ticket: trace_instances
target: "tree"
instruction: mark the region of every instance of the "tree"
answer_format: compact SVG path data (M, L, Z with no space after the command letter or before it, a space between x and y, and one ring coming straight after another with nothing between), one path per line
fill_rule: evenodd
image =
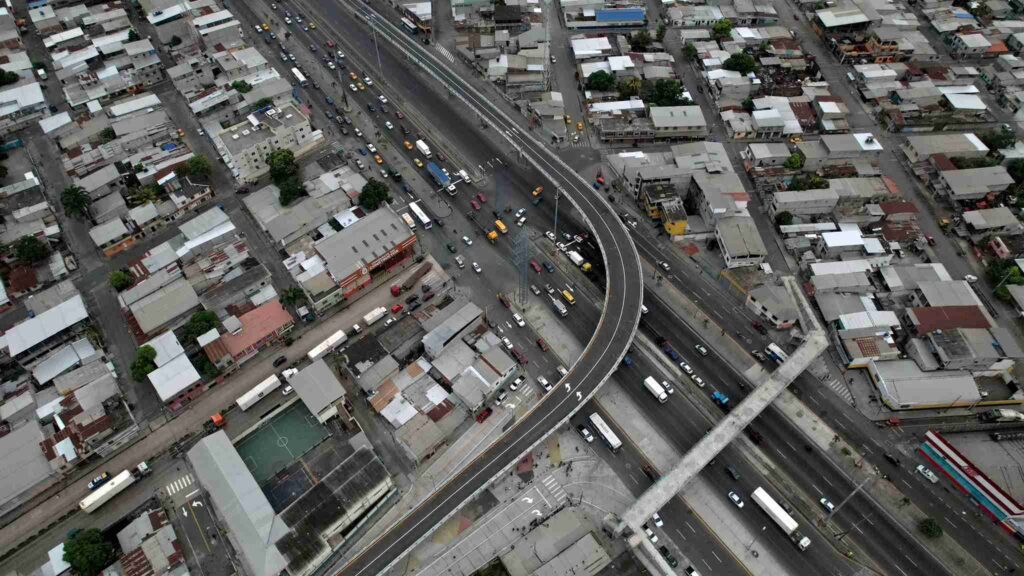
M215 313L211 311L200 311L193 314L184 327L184 335L186 340L191 341L219 326L219 322Z
M292 151L285 149L280 149L269 153L266 161L270 169L270 177L272 181L280 187L282 182L296 175L299 167L295 161L294 155Z
M747 112L750 113L754 111L755 107L753 100L749 97L746 97L741 103L742 108Z
M784 163L783 166L788 169L793 170L799 169L803 167L805 159L802 153L798 152L794 152Z
M130 29L129 30L128 37L128 41L130 42L134 42L140 40L140 36L134 28Z
M990 167L997 165L999 162L995 157L989 156L983 157L954 157L950 158L951 163L957 168L962 170L967 169Z
M105 143L109 142L113 140L117 137L115 129L112 127L107 127L100 132L98 136L99 136L101 143Z
M34 263L45 259L50 255L50 250L47 244L35 237L26 235L21 238L14 243L14 254L20 260L27 263Z
M220 373L220 369L214 364L213 364L205 354L200 354L196 362L195 363L196 367L206 380L211 380L217 377Z
M80 186L72 185L65 188L61 194L61 201L64 208L65 214L71 217L80 217L86 215L91 201L89 194Z
M181 38L177 35L173 35L170 40L168 44L172 47L175 47L179 45L183 42Z
M593 73L587 78L586 86L588 89L600 91L608 91L614 89L616 81L614 75L606 71L601 70Z
M776 214L775 221L777 226L783 226L792 225L794 218L793 214L787 211L783 211Z
M209 176L212 168L209 159L204 155L200 154L196 154L188 159L185 164L188 174L192 175L198 178L205 178Z
M628 99L634 96L639 96L643 83L641 79L637 77L631 77L617 83L617 87L620 97L624 99Z
M667 33L667 26L664 22L660 22L657 28L656 34L656 38L658 42L663 42L665 37Z
M733 26L732 22L728 19L723 19L714 23L712 27L712 35L715 40L722 40L731 38L731 33Z
M992 151L1008 148L1012 147L1016 141L1016 136L1013 131L1005 127L1002 127L998 130L992 130L981 133L979 137L986 146Z
M940 524L934 518L925 518L918 523L918 530L926 537L932 539L940 538L943 534L943 530Z
M279 299L282 304L293 306L306 303L306 297L304 292L300 289L296 287L289 287L282 291Z
M248 92L252 90L252 86L247 82L243 80L237 80L231 83L232 88L239 92L243 94Z
M272 106L274 102L273 98L268 97L264 97L259 100L253 104L253 109L260 109Z
M757 61L751 55L744 52L740 52L732 55L723 63L723 68L727 70L735 71L745 75L758 69Z
M650 98L652 106L675 106L682 104L682 86L679 81L670 79L660 79L655 82L652 94Z
M815 174L805 174L794 176L787 187L787 191L796 191L809 190L826 189L830 187L827 180Z
M1024 182L1024 159L1012 159L1006 166L1007 171L1016 183Z
M631 49L637 52L644 52L649 48L653 41L653 39L647 30L642 30L631 35L629 41Z
M137 350L135 358L130 367L131 374L133 379L139 382L144 382L148 374L154 371L157 367L155 363L156 351L152 346L144 345Z
M367 183L362 189L358 199L359 205L365 209L371 211L375 210L382 204L390 200L390 195L389 190L386 184L374 178L370 178Z
M63 560L70 565L73 572L79 576L95 576L100 573L115 560L114 547L105 540L101 531L94 528L70 532L64 544Z
M0 70L0 86L9 85L18 82L22 78L18 74L14 72L10 72L6 70Z
M287 179L278 185L280 192L279 200L282 206L287 206L299 198L306 195L306 191L299 180L297 176L292 176Z
M109 276L109 281L114 289L119 292L123 291L130 287L134 284L134 279L129 273L123 270L113 270Z
M1024 285L1024 274L1013 260L1004 260L998 259L991 262L986 271L986 275L990 282L997 287L994 291L995 296L1001 300L1007 302L1012 299L1009 290L1006 288L1011 285Z
M683 48L683 54L686 59L690 61L693 61L699 58L699 53L695 45L691 42L687 42Z

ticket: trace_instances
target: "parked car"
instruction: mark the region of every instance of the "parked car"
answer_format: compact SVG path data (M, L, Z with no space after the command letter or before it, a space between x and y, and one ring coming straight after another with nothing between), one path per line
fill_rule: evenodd
M734 491L730 491L728 494L729 499L739 508L743 508L745 504L741 497Z
M104 471L88 483L88 490L94 490L98 488L107 482L111 478L109 472Z
M594 437L587 427L583 425L578 425L577 430L580 435L587 443L591 443L594 441Z
M278 367L288 362L287 357L283 356L280 356L274 360L273 365L274 367Z

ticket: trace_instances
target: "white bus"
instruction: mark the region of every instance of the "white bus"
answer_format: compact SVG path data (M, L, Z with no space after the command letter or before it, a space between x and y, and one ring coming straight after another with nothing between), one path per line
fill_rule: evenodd
M261 399L281 386L281 381L275 373L244 394L235 401L240 409L244 411L256 404Z
M315 361L327 353L333 350L338 346L347 340L347 336L343 330L339 330L333 334L310 350L307 354L308 358L312 361Z
M409 204L411 210L424 229L432 229L432 222L430 218L428 218L425 212L418 203L414 202Z
M412 217L407 213L402 213L401 216L411 231L416 229L416 224Z
M600 415L596 413L592 413L589 417L590 422L600 437L612 452L618 452L622 445L620 440L606 423Z
M765 350L766 355L772 358L776 362L780 364L784 363L788 359L788 355L777 345L774 343L769 343Z
M297 67L292 67L291 71L296 80L300 86L305 87L308 85L307 79L305 77Z
M406 32L414 36L418 31L417 27L413 24L410 19L402 17L401 20L402 29Z
M652 395L657 400L661 403L665 403L668 398L666 391L658 381L652 377L649 376L645 378L643 383L646 388Z

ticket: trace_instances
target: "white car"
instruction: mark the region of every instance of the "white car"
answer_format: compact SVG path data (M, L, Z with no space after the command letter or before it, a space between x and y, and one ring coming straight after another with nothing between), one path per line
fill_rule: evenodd
M381 176L385 179L389 178L389 174L388 171L382 168L380 171Z
M520 227L524 226L524 225L526 221L526 217L520 217L517 222L517 226Z
M938 483L939 479L937 475L929 469L923 465L918 465L916 468L917 472L933 483Z
M663 269L664 271L668 272L670 271L670 267L668 263L664 261L658 261L657 263L659 267Z
M656 511L652 516L652 520L654 523L656 527L661 527L663 526L663 522L660 516Z
M388 103L388 99L383 94L378 96L378 100L383 104L387 104Z
M363 134L359 128L355 128L354 131L355 136L358 137L362 137L363 135Z
M679 366L687 375L691 375L691 377L694 373L694 372L692 368L688 363L684 362L680 362Z
M736 492L730 491L728 494L729 499L739 508L743 508L745 504L740 496Z
M564 252L568 249L566 245L565 244L561 242L557 242L556 245L559 250L559 251Z
M695 348L698 352L700 354L703 356L707 356L708 354L708 350L701 344L697 344L696 343Z
M337 50L337 55L338 59L344 59L345 57L345 55L339 50L338 52Z
M392 130L394 128L393 124L389 121L385 121L385 126L388 130Z
M525 208L520 208L515 214L515 218L517 218L517 219L521 217L525 214L526 210Z
M559 373L561 377L563 377L567 376L568 372L568 370L563 366L559 365L557 368L557 372Z
M258 34L262 34L263 30L260 25L254 25L255 29Z
M366 146L367 150L372 154L376 154L378 151L375 146L371 143L367 143Z
M366 86L371 86L373 85L373 81L368 76L363 79Z
M526 325L525 321L524 320L518 313L514 313L513 315L513 319L516 325L520 327L525 327Z
M454 195L456 191L456 187L455 184L450 184L447 188L448 192Z
M502 337L501 341L507 350L512 350L513 346L514 347L512 342L506 337Z
M523 382L525 382L525 376L520 376L508 387L512 391L516 391Z
M472 241L468 236L464 236L463 235L462 240L466 246L471 246L473 242Z
M970 283L976 283L979 279L978 277L974 275L969 274L964 276L964 280Z
M282 391L282 396L286 396L291 394L294 390L292 386L288 384Z
M351 83L350 82L349 87L352 92L358 92L358 89L355 84Z
M531 285L530 288L531 292L532 292L536 295L540 295L541 293L540 289L534 285Z
M656 544L659 541L657 536L650 527L646 524L644 524L643 527L645 534L647 535L651 542Z
M552 389L552 385L550 383L546 378L542 376L538 376L537 379L538 384L546 391L550 391Z
M292 22L291 18L287 18L286 16L285 21L286 25L291 25L292 23Z
M546 230L545 235L550 241L555 242L556 240L555 234L551 231L547 231Z
M476 262L472 262L472 266L473 270L477 273L482 273L482 269L478 263Z
M396 319L393 317L389 318L388 318L385 323L384 326L387 327L396 322Z
M333 61L328 61L327 66L330 70L335 70L336 68L336 66Z
M820 505L829 513L834 512L835 506L826 498L823 497L819 499Z
M705 386L705 381L699 376L695 375L691 377L693 381L699 388L704 388Z

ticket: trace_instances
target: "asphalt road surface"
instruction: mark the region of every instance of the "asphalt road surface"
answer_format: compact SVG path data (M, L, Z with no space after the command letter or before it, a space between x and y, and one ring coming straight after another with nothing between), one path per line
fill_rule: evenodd
M356 575L379 574L476 492L486 486L489 480L576 411L615 368L628 347L639 318L642 295L641 273L637 254L628 233L610 207L592 194L589 185L541 144L521 133L516 125L488 99L481 96L458 76L448 71L407 36L378 18L377 38L404 44L408 50L418 54L419 65L444 79L456 94L476 108L492 129L501 131L516 148L541 166L582 214L606 257L606 287L604 314L588 346L561 386L552 391L535 409L507 432L505 436L472 462L458 475L343 568L340 573ZM320 10L321 27L332 28L348 18L340 12L325 13Z

